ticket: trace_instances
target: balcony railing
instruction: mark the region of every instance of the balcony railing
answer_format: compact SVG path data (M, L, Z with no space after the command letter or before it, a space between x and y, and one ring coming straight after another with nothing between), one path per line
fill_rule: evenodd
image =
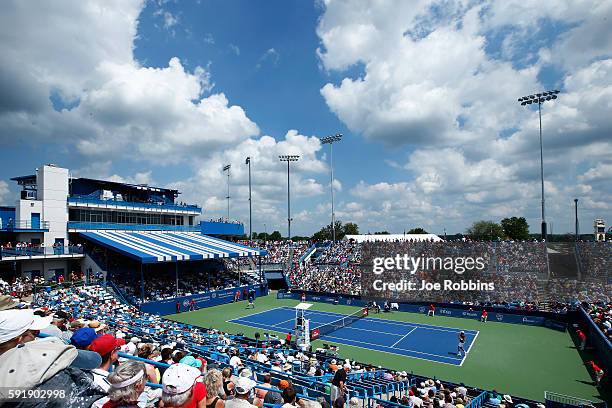
M70 256L81 255L83 254L83 248L76 246L59 246L57 247L24 247L2 248L0 250L0 259L16 257L20 258L45 257Z
M68 221L68 230L136 230L159 231L175 231L196 232L200 232L200 225L195 225L191 226L187 225L177 225L155 224L143 224L121 223L99 222L90 222Z
M189 205L185 204L183 205L174 203L170 204L166 203L146 203L127 201L123 201L111 199L107 200L98 199L87 197L82 197L74 196L68 198L68 205L91 205L114 206L119 206L134 209L147 209L158 210L181 211L187 211L201 213L201 207L197 205Z
M5 223L0 223L0 230L4 231L23 230L49 230L49 221L35 221L33 222L29 220L12 220Z

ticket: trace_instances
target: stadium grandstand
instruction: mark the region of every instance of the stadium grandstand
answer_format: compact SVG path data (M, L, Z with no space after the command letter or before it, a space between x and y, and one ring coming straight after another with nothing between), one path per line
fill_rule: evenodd
M528 408L584 406L604 407L610 396L609 372L612 368L612 310L610 266L611 242L576 242L562 248L540 241L494 241L446 240L434 235L351 236L339 241L248 241L241 223L223 219L200 221L202 207L177 201L180 192L164 188L71 177L69 170L47 164L30 176L13 178L23 188L15 207L1 207L0 312L0 398L15 406L121 407L194 406L316 407L447 408ZM372 253L391 257L398 253L415 258L476 258L484 263L477 279L494 283L496 290L439 290L401 297L391 289L374 298L363 295ZM416 275L425 285L441 280L445 274L436 266L422 268ZM15 390L37 398L38 403L15 398ZM570 258L576 266L560 268Z

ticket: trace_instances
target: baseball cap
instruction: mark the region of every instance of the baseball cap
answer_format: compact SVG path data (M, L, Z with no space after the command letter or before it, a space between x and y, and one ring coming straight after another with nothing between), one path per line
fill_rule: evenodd
M247 377L239 377L237 381L235 383L235 390L237 394L243 394L241 395L247 394L255 387L256 383L251 379Z
M28 330L41 330L49 326L52 320L52 316L42 317L35 315L31 309L16 310L12 309L8 310L0 311L0 343L3 343L13 339L23 334Z
M97 336L97 335L94 329L87 327L76 330L70 340L72 345L76 346L78 348L85 348L89 346Z
M28 389L32 388L46 381L62 370L71 365L77 356L77 350L72 346L64 344L60 339L54 337L50 337L25 343L11 349L2 354L2 364L0 368L0 387L24 387Z
M102 324L100 321L96 320L93 320L89 322L88 326L93 329L97 332L102 330L106 328L106 325Z
M194 357L190 355L182 358L179 362L180 364L184 364L192 367L199 368L202 366L202 362Z
M96 337L89 346L89 350L94 351L100 355L104 356L116 349L121 345L117 342L117 338L111 334L104 334L106 335Z
M174 364L167 368L162 377L162 382L163 392L167 394L173 394L171 395L181 394L192 388L197 378L201 376L201 372L197 368L182 364Z
M14 299L9 295L3 295L1 296L0 297L0 311L12 309L16 307L19 303L20 302Z
M77 356L74 361L70 365L71 367L76 368L88 370L92 370L99 367L102 363L102 359L100 355L96 352L87 350L77 350Z

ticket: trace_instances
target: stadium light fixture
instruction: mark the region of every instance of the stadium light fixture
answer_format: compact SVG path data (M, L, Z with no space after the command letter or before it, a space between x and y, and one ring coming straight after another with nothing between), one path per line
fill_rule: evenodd
M248 165L248 171L249 193L249 200L248 198L249 204L249 241L252 241L252 203L251 176L251 158L247 157L244 164Z
M545 218L545 206L544 185L543 162L543 153L542 130L542 122L541 107L544 102L557 99L557 95L561 92L557 90L552 90L525 96L518 98L518 103L523 106L534 104L538 104L539 120L539 131L540 153L541 193L541 236L543 240L546 240L547 232L547 226Z
M300 155L279 155L279 160L282 162L287 162L287 203L288 219L287 217L288 223L288 240L291 241L291 221L292 221L290 209L290 163L299 161Z
M227 171L227 197L226 195L227 203L227 221L231 220L230 219L230 174L231 164L228 164L223 167L223 172Z
M331 174L330 178L331 200L331 214L332 236L332 243L335 243L336 238L335 223L334 200L334 188L333 183L334 179L333 160L333 143L337 142L341 140L343 135L339 133L338 134L325 137L321 138L320 140L322 144L330 144L330 168Z
M576 242L578 241L579 237L579 230L578 211L578 198L576 198L574 199L575 207L575 238Z

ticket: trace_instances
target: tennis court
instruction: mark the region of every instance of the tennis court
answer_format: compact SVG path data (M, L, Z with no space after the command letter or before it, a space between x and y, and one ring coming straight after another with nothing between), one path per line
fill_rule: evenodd
M465 348L468 354L478 335L478 331L422 324L403 322L377 318L366 317L355 321L347 326L321 336L320 340L372 350L459 366L462 365L467 355L462 357L457 356L458 332L464 330L466 337ZM281 307L243 316L227 322L234 323L265 330L281 332L292 332L295 324L295 309L287 307ZM320 326L342 319L345 315L328 312L309 310L305 312L305 317L310 320L310 330L315 329Z

